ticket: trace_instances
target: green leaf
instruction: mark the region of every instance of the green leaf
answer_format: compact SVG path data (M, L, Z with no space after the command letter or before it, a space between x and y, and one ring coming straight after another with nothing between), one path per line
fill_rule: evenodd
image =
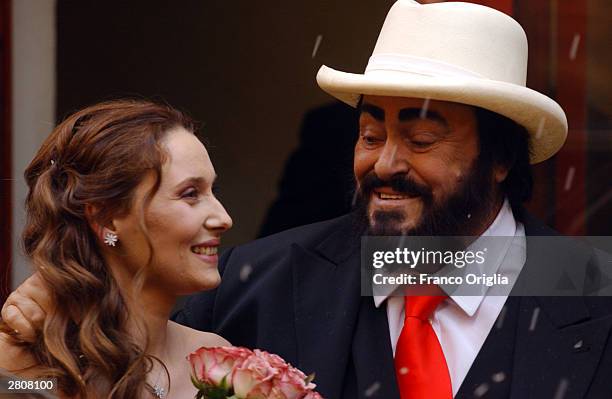
M228 375L224 376L220 384L220 387L226 390L230 389L229 388L229 384L227 382L227 376Z
M194 386L199 390L204 390L207 385L203 382L197 379L195 376L191 375L191 381Z
M204 399L225 399L228 397L229 393L227 389L226 388L209 385L208 385L202 390L201 391Z
M313 374L308 375L305 380L306 385L307 385L312 382L315 378L315 373L311 373Z
M219 386L212 385L199 380L193 375L191 375L191 381L194 386L199 390L195 398L198 399L228 399L229 395L233 393L229 386L227 382L227 375L223 378ZM235 398L235 396L231 396L231 398Z

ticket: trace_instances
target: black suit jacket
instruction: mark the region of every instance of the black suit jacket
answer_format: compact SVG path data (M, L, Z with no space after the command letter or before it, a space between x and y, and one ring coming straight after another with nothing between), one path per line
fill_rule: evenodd
M352 215L293 229L228 250L221 258L222 283L216 290L191 296L174 318L178 322L196 329L217 332L235 345L262 349L276 353L307 373L315 372L317 389L325 398L369 398L392 399L399 398L396 382L385 307L375 308L371 297L360 297L359 232L352 221ZM612 297L522 297L510 296L456 396L460 398L608 398L612 398ZM553 249L527 247L527 262L523 270L537 269L537 259L558 259L561 267L592 280L602 276L591 252L576 248L569 239L563 246ZM555 235L553 231L528 217L524 222L527 235Z

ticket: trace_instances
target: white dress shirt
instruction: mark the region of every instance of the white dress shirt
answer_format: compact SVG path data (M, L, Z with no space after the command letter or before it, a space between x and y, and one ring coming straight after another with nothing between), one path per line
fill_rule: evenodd
M439 305L431 317L431 323L442 348L450 374L453 396L457 393L484 342L500 313L507 299L508 290L492 295L496 287L482 289L480 296L471 291L469 296L453 294ZM478 266L474 273L478 274L482 272L491 275L495 273L517 277L524 264L526 257L526 248L524 228L522 224L515 221L510 205L506 199L494 221L481 236L502 237L511 237L507 240L496 240L497 245L494 250L489 252L483 265ZM404 296L392 296L392 288L388 295L374 295L374 301L377 308L386 302L391 342L394 354L404 322Z

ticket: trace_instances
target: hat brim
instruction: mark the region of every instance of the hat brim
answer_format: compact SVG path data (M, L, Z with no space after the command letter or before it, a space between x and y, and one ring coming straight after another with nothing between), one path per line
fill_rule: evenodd
M568 127L565 113L555 101L538 92L523 86L486 79L467 77L448 77L430 76L398 72L378 71L365 74L356 74L338 71L323 65L317 75L317 81L322 90L355 108L362 95L374 95L421 98L454 102L480 107L502 115L525 127L531 136L531 153L530 160L532 164L544 161L554 155L563 145L566 139Z

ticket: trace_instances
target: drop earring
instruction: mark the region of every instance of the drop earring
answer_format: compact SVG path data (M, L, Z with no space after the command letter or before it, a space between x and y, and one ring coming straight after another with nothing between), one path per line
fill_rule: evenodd
M109 246L115 246L118 240L118 236L114 233L110 231L105 231L104 236L104 243Z

